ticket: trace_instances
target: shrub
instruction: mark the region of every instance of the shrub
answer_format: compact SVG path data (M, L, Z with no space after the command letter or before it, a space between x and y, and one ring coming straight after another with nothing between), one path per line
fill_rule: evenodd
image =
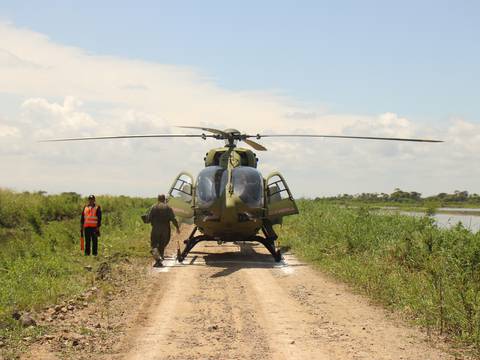
M384 213L363 207L350 207L331 205L324 202L303 200L299 202L300 216L287 218L280 232L281 243L290 246L302 257L313 261L340 278L355 285L374 298L393 308L402 310L425 326L475 344L480 348L480 234L471 232L460 225L451 229L439 229L431 216L415 217L393 213Z

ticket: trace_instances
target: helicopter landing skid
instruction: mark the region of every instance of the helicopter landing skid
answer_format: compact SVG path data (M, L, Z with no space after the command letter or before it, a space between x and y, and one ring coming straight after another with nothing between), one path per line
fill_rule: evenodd
M178 262L182 262L193 248L200 242L205 241L214 241L218 240L205 235L194 236L197 230L197 227L195 227L188 239L184 241L186 246L184 250L180 253L179 249L177 253L177 258ZM275 242L276 237L268 237L254 236L243 241L253 241L261 243L271 254L274 258L276 262L280 262L282 259L281 251L276 249Z
M197 230L197 226L196 228L195 226L189 237L186 241L185 239L184 242L186 246L182 252L180 254L180 249L177 250L177 259L179 262L183 262L183 261L188 254L199 242L209 240L213 240L209 237L204 235L194 236Z
M258 236L254 236L256 237L252 240L258 242L265 246L265 247L271 254L274 258L275 262L279 262L282 260L282 256L280 250L277 250L275 244L274 240L270 238L265 238Z

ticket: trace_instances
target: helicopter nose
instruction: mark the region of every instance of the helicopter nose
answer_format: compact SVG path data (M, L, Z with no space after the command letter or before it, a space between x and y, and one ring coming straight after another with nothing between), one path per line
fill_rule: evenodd
M227 223L236 223L238 218L235 202L232 198L228 197L227 198L225 202L225 207L223 210L221 215L222 221L224 221Z

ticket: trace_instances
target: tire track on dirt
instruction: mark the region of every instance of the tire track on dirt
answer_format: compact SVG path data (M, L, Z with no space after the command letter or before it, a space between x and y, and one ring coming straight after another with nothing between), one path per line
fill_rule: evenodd
M127 360L148 360L158 359L170 345L169 335L173 329L177 329L181 312L185 310L188 306L188 301L180 301L186 298L191 299L197 290L196 287L197 282L194 279L196 275L187 269L180 268L168 273L154 273L151 286L154 287L158 286L159 291L153 291L150 295L151 304L147 308L145 312L140 313L138 319L142 320L137 325L137 330L128 337L134 340L129 346L130 350L124 358ZM158 283L168 281L162 286Z
M270 359L270 353L267 334L263 331L263 318L259 316L253 293L245 281L242 262L230 266L223 253L215 254L215 250L222 252L222 247L199 247L199 254L204 250L214 253L206 256L197 255L200 264L180 265L173 266L168 273L159 273L158 281L168 281L167 291L153 296L157 298L139 318L138 328L126 338L132 339L124 346L130 349L122 358L126 360L143 359L181 360L188 359ZM186 264L195 259L190 257L185 260ZM212 265L205 266L205 261ZM239 247L235 247L236 253Z
M268 336L267 341L272 344L274 359L294 360L301 359L329 359L328 354L323 351L318 345L317 339L311 336L309 324L310 319L303 311L296 306L295 302L288 297L288 293L278 285L275 279L271 274L272 270L278 272L278 269L273 270L272 269L248 269L244 272L250 283L251 289L256 295L258 310L262 312L263 325L267 330Z
M276 272L269 272L277 286L285 291L281 294L295 304L293 309L300 310L305 320L304 335L317 340L310 344L321 349L332 359L407 359L411 360L418 359L444 360L457 358L433 347L427 340L426 336L418 329L408 326L399 320L389 319L385 310L379 307L371 305L365 297L353 294L348 286L333 281L321 273L307 266L297 268L294 275L290 276ZM295 257L287 256L290 262L296 262ZM324 358L319 356L314 358Z
M164 358L170 360L191 359L265 359L265 354L268 354L268 347L263 340L265 335L253 309L243 282L239 273L228 275L232 277L216 276L218 270L205 267L196 267L196 271L199 272L197 292L193 297L189 299L191 305L180 316L180 328L184 330L173 329L168 336L171 342L165 353L170 354Z
M129 337L134 340L125 360L142 359L177 360L194 359L351 359L412 359L453 359L453 357L427 344L424 335L419 331L388 319L384 310L370 305L364 297L352 294L346 286L333 281L290 256L286 256L289 265L281 266L274 264L270 256L260 247L248 245L238 246L217 246L201 244L185 261L185 265L173 266L168 273L162 273L158 280L168 283L167 292L156 293L157 300L150 306L151 312L143 314L150 319Z

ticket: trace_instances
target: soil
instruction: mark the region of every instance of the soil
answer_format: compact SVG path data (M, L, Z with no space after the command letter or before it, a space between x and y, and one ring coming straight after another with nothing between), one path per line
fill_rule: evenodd
M168 360L205 359L389 359L466 359L464 355L456 354L443 343L429 339L421 329L408 325L345 286L296 259L293 254L286 253L284 262L277 264L262 246L253 244L232 244L200 243L180 265L174 259L178 239L187 237L191 229L185 226L179 238L176 234L170 243L164 268L152 268L153 260L133 262L127 260L117 267L104 266L100 277L108 286L90 289L83 299L73 301L70 308L47 309L39 326L47 326L49 332L33 345L23 359L113 359L117 360L150 359Z

